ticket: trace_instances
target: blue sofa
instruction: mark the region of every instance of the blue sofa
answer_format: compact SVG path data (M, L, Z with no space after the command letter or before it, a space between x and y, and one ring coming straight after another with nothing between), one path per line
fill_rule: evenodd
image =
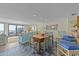
M29 42L32 38L33 35L37 33L34 32L30 32L23 34L19 36L19 42L22 44Z
M63 40L65 40L70 42L74 42L75 41L75 37L66 35L64 37L63 35Z
M76 44L76 43L63 40L61 41L60 41L59 45L68 50L79 50L79 44Z
M79 50L79 44L76 44L75 42L75 38L72 36L64 36L63 39L58 42L59 45L64 48L68 50Z

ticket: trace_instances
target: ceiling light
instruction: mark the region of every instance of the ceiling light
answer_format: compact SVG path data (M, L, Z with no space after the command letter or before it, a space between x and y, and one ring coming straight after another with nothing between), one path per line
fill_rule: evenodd
M72 17L74 15L76 15L76 13L72 13Z

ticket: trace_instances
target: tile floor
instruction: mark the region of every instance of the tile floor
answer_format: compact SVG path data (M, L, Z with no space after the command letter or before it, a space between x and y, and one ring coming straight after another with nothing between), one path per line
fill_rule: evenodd
M17 42L11 40L11 42L8 44L3 46L0 46L0 56L55 56L56 55L56 52L55 51L56 51L56 49L54 49L50 51L50 50L46 50L43 55L40 55L36 53L36 50L32 47L32 45L24 44L24 45L22 45ZM51 53L53 51L53 53ZM15 38L14 38L15 39ZM17 38L16 39L17 39ZM54 52L55 52L55 53Z
M6 50L0 51L0 56L40 56L39 54L33 52L36 52L33 47L30 46L17 44L15 47L11 48ZM44 55L41 56L48 56L50 55L50 56L55 54L48 54L50 53L45 52Z

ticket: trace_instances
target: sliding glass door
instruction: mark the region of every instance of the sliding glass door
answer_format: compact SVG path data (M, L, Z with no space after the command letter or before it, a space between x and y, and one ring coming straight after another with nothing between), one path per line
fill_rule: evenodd
M24 30L23 25L17 25L17 36L20 32L21 34Z
M2 23L0 23L0 33L4 33L4 24Z
M13 36L18 35L18 34L23 32L24 30L24 26L22 25L15 25L9 24L9 36Z
M13 36L16 35L16 25L9 25L9 36Z

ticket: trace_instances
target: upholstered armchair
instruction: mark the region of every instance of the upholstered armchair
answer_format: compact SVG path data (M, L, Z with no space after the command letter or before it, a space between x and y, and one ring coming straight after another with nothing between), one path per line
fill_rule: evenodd
M5 45L8 41L8 37L3 33L1 34L0 35L0 45Z
M35 33L33 32L29 32L25 33L19 36L19 42L22 44L26 43L31 41L32 38Z

